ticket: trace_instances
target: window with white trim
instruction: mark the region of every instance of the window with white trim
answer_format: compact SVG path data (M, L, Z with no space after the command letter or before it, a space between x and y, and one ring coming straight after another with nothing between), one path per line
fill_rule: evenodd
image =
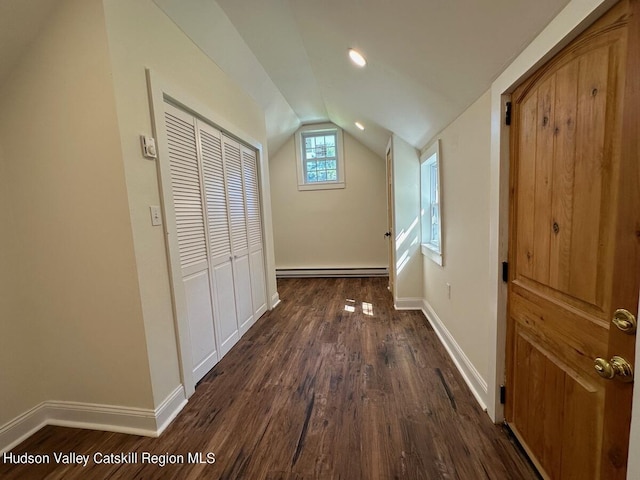
M422 253L430 258L439 265L443 265L442 250L442 240L441 236L442 228L441 206L440 173L440 157L439 140L436 140L433 144L424 151L420 158L421 164L420 168L421 200L421 217Z
M345 188L342 137L342 130L333 124L305 125L295 133L295 138L298 180L298 190L304 190Z

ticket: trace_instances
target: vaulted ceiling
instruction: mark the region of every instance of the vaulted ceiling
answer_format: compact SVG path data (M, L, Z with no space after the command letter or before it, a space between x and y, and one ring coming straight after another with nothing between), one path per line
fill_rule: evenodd
M390 134L395 133L417 148L421 148L489 88L493 80L566 4L568 0L199 0L154 0L218 65L237 81L265 108L270 150L272 154L300 124L331 121L342 127L379 155L383 155ZM347 49L355 46L368 60L366 68L357 68L347 58ZM367 128L362 132L355 127L356 120Z
M569 1L565 0L185 0L153 0L205 53L253 98L265 111L269 151L273 155L301 124L331 121L345 129L376 153L382 156L390 134L395 133L417 148L421 148L489 88L492 81ZM52 11L58 0L0 0L0 83L8 73ZM365 68L357 68L348 59L346 50L351 47L359 49L369 62ZM356 120L367 128L362 132L355 127Z

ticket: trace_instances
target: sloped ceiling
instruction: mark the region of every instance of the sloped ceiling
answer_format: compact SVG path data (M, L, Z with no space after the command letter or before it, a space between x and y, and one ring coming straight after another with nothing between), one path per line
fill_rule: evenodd
M215 62L250 94L265 110L270 153L275 153L300 124L332 121L346 130L382 157L390 134L395 133L417 148L421 148L489 88L492 81L569 1L564 0L350 0L173 0L153 0ZM346 51L351 47L359 49L368 60L368 65L360 70L349 62ZM357 120L366 126L363 133L353 125Z

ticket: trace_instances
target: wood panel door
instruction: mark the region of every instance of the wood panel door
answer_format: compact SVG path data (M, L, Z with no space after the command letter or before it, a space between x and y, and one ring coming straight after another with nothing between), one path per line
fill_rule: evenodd
M510 268L508 304L506 420L545 477L557 479L625 479L633 383L601 378L594 368L594 360L619 355L634 364L635 335L625 334L611 323L616 309L623 308L635 314L638 310L640 258L639 131L639 40L638 1L621 1L523 84L512 95L511 159Z

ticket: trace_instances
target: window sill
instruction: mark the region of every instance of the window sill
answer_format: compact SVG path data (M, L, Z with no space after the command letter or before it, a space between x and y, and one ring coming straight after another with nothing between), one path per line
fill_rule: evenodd
M326 182L328 183L305 184L298 184L298 191L320 190L337 189L342 189L346 187L345 182Z
M421 244L421 253L426 257L430 259L439 266L443 266L443 258L442 253L435 248L435 247L428 244Z

